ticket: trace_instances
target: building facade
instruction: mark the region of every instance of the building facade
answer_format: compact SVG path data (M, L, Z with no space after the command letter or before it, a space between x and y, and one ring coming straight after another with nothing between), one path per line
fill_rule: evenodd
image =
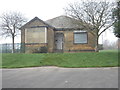
M48 53L61 52L80 52L91 51L95 51L95 36L92 35L89 30L85 30L82 26L81 27L78 21L72 18L65 16L61 16L45 21L42 20L37 17L34 18L19 29L21 29L21 42L23 45L25 53L30 53L39 52L41 47L46 47Z

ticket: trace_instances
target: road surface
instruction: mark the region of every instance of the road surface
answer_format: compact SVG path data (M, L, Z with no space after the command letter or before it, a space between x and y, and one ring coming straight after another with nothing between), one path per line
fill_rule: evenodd
M3 69L2 72L2 88L118 88L118 69L117 67L99 68L68 68L50 67L33 67L35 68L30 68L12 69Z

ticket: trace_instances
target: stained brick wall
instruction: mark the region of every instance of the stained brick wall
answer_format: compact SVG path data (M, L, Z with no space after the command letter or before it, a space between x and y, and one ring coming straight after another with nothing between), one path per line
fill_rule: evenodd
M54 30L50 28L48 28L47 37L48 42L47 40L48 44L48 52L52 52L50 53L54 52L55 45L54 42Z
M25 53L39 53L41 47L45 46L46 48L47 46L47 44L41 44L43 43L39 44L33 44L35 43L31 44L26 44L25 47Z
M25 53L32 53L36 50L37 50L41 49L39 48L44 46L48 48L48 52L52 53L53 51L54 53L55 47L55 33L63 33L64 35L64 39L63 52L69 52L84 51L93 51L95 47L95 37L90 33L88 33L88 43L86 44L74 44L74 35L73 31L75 30L68 30L58 31L54 31L53 28L49 27L46 26L48 25L44 23L39 20L36 19L31 22L26 24L24 28L22 28L21 33L21 42L26 44L24 44L25 48ZM46 39L47 39L47 43L42 42L44 43L38 42L39 41L41 40L33 40L34 38L29 39L28 41L34 41L36 42L31 42L29 43L25 42L25 29L28 28L26 29L33 27L37 26L35 27L40 26L45 26L47 30ZM29 32L29 36L31 35L32 37L32 33L35 33L33 32L30 34ZM40 31L39 33L38 31L37 35L39 36ZM39 39L41 38L37 38L35 39Z
M68 52L81 51L94 51L95 43L95 37L90 33L88 33L88 43L86 44L74 44L74 35L73 31L64 31L64 52Z
M25 47L25 53L32 53L36 51L39 51L40 48L44 46L48 48L48 52L53 52L54 42L54 34L53 29L49 28L50 27L47 28L48 25L45 24L39 20L35 19L37 20L31 20L33 21L28 23L25 25L26 26L22 28L21 33L21 43L23 43L23 47ZM30 33L25 32L25 29L29 30L29 28L33 27L39 27L37 26L41 27L40 26L44 27L42 26L46 27L47 31L46 33L47 37L46 37L47 42L43 42L45 39L45 38L39 38L39 37L43 36L44 32L40 33L42 32L36 32L38 33L34 32L36 33L32 32L28 32ZM44 39L44 40L40 40L40 39ZM27 40L28 41L25 40L26 38ZM31 28L33 29L35 28ZM36 38L37 36L38 38ZM27 35L28 34L30 35ZM36 35L33 35L34 34Z

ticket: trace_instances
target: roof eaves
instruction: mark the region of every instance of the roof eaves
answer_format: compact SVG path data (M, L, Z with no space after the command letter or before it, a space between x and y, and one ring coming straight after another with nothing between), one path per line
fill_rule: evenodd
M70 30L84 30L84 28L56 28L53 30L57 31L61 31Z
M25 26L32 22L36 20L38 20L46 25L48 26L46 27L54 28L54 27L45 22L37 17L34 18L25 24L21 27L18 29L23 30L21 29L25 28Z

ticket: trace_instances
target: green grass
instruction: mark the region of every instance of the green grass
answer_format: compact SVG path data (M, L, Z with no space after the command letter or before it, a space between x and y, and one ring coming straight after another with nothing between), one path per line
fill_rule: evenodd
M100 52L118 52L118 50L100 50Z
M3 54L2 57L2 67L5 68L9 68L24 67L30 67L35 66L39 66L42 64L40 62L44 59L45 55L43 54Z
M47 66L52 66L67 67L71 67L75 68L80 67L113 67L118 66L118 55L117 51L101 51L98 53L93 52L91 53L57 53L41 54L3 54L2 59L2 67L5 68L15 68L26 67L30 67Z

